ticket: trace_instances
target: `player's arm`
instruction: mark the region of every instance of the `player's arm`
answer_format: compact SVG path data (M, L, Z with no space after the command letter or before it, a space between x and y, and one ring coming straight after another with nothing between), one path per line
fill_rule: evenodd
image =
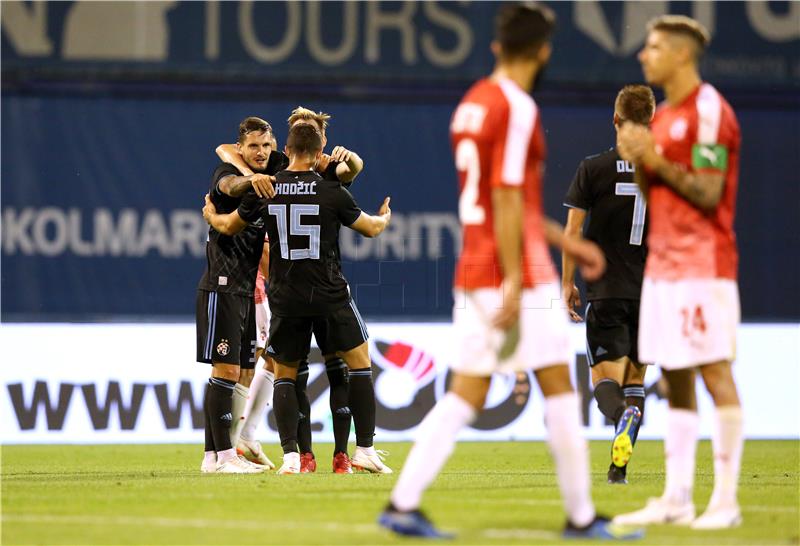
M504 330L511 328L519 319L520 303L522 288L522 240L523 194L519 187L501 187L492 188L492 202L493 210L503 212L494 215L494 229L499 261L503 272L503 307L493 320L493 325Z
M362 159L356 153L341 146L336 146L333 150L330 156L330 160L340 162L336 167L336 174L338 179L342 182L347 183L352 182L359 173L363 170L364 164Z
M575 278L576 262L574 256L563 251L562 256L562 293L571 319L575 322L581 322L583 318L574 310L582 304L581 303L579 290L575 284ZM585 210L577 208L569 208L566 226L564 230L564 236L570 238L581 238L582 229L587 214Z
M276 179L272 176L258 173L247 176L243 176L229 175L222 178L218 181L218 188L220 192L233 197L241 197L248 190L252 188L259 197L275 197L275 192L273 183Z
M605 271L606 263L603 253L596 244L579 236L575 237L566 236L562 227L559 223L549 218L544 218L544 225L545 237L548 243L560 249L563 253L571 255L580 269L582 277L588 281L594 281L600 278Z
M269 245L268 241L265 241L262 251L262 255L259 264L259 270L266 280L270 279L269 278Z
M382 233L389 224L391 219L391 210L389 206L390 201L390 197L386 197L383 202L379 210L377 215L371 215L362 211L355 221L351 224L348 227L367 237L376 237Z
M620 129L618 137L620 156L654 172L663 182L696 207L707 213L713 212L721 199L724 187L724 173L718 170L687 171L684 166L672 162L657 152L652 133L647 127L626 122ZM719 153L721 161L727 162L727 150L722 149ZM713 159L709 166L715 167ZM716 157L715 151L711 151L712 156Z
M205 205L203 208L203 218L217 231L225 235L234 235L240 232L247 226L247 222L244 221L237 210L227 214L221 214L217 213L216 208L207 193L205 199Z
M220 144L215 150L216 154L222 161L233 165L242 175L247 176L253 175L254 173L247 165L242 156L239 152L235 144Z

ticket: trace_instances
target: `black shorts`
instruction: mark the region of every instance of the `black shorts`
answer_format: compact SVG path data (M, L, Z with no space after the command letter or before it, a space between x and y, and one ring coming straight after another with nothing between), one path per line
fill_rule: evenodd
M270 324L268 354L279 363L295 362L306 358L310 351L311 335L313 334L321 351L324 355L350 350L364 343L368 338L367 328L353 301L326 316L285 317L273 313Z
M587 354L590 367L600 362L615 360L627 356L634 362L638 362L638 342L639 300L621 299L602 299L589 302L586 312Z
M241 296L211 291L198 290L196 305L197 361L205 363L221 363L238 365L245 369L253 369L255 365L256 334L254 301L252 297Z

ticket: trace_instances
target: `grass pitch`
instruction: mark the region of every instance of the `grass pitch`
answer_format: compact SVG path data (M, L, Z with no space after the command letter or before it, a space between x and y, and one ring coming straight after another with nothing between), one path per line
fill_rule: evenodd
M256 475L232 476L199 474L201 447L193 445L79 446L4 446L2 450L2 544L415 544L419 541L396 538L378 528L375 522L398 475L332 475L329 471L331 445L320 444L315 447L319 466L317 474L296 476ZM457 544L547 544L559 542L564 516L546 445L540 442L462 443L426 496L423 507L440 527L458 532ZM799 489L800 443L796 441L750 441L746 443L740 491L744 522L740 529L703 533L670 526L651 527L641 544L799 544L800 506ZM609 515L640 508L648 497L660 494L663 486L663 454L661 442L639 442L630 466L628 486L610 486L605 483L609 442L592 442L593 493L598 510ZM699 514L710 497L713 479L710 443L700 442L695 498ZM392 453L386 462L398 472L411 444L380 444ZM278 450L270 445L267 453L278 461Z

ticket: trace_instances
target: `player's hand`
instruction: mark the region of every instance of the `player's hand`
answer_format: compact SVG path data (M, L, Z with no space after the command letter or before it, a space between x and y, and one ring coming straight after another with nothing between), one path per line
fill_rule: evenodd
M276 179L272 176L261 174L254 174L251 178L251 185L256 194L261 198L271 198L276 195L273 184Z
M606 265L605 257L599 246L590 241L584 240L577 240L571 253L574 257L579 267L584 280L591 282L599 279L605 271Z
M582 317L574 310L581 305L580 293L577 287L573 283L570 283L562 285L562 292L563 298L566 304L569 316L572 321L578 323L583 321Z
M622 158L636 164L650 164L656 154L655 145L652 133L646 126L629 122L625 122L620 128L617 137L618 150Z
M331 156L325 154L321 154L320 158L316 165L314 170L319 173L320 173L326 170L331 160Z
M217 213L215 206L211 200L209 194L205 194L205 204L202 210L203 216L206 221L210 224L210 218Z
M335 146L330 156L331 160L346 163L348 163L352 157L352 152L345 148L341 146Z
M506 331L512 328L519 321L519 317L521 306L521 282L504 282L502 287L503 297L502 307L492 320L492 326L501 330Z
M391 199L390 197L386 197L383 202L378 211L378 215L383 216L386 218L387 223L390 221L392 212L389 205Z

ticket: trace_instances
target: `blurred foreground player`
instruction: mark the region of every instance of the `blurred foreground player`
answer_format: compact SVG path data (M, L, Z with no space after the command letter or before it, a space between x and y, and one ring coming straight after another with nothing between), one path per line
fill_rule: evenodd
M637 181L648 199L650 216L647 261L641 299L639 350L641 361L660 364L669 386L669 408L665 438L666 484L662 497L651 500L644 509L617 517L620 523L690 525L695 529L719 529L739 526L741 519L737 490L743 446L742 410L732 372L740 310L737 280L738 254L733 229L740 143L740 129L733 109L715 88L701 80L697 62L709 42L709 32L698 22L685 16L662 16L649 23L647 40L639 56L647 82L664 88L666 101L658 107L651 130L641 125L623 124L618 137L620 156L637 165ZM712 440L714 459L714 489L706 512L695 520L693 489L699 421L694 381L698 370L716 406Z
M345 225L368 237L377 236L384 230L392 215L386 198L377 216L368 215L358 208L349 192L337 182L327 181L312 169L321 156L322 137L311 124L296 124L290 130L286 148L291 161L289 168L276 176L276 197L270 200L255 199L252 193L233 214L219 215L208 207L204 214L212 225L224 233L241 230L250 222L265 221L271 243L268 299L272 313L268 352L275 362L274 410L284 454L284 463L278 473L292 474L301 472L297 440L299 411L295 382L300 361L309 353L312 331L322 352L341 356L349 368L352 411L355 424L357 445L353 464L378 472L389 473L373 445L375 422L375 402L366 328L351 298L348 285L342 274L338 248L338 234L341 226Z
M608 472L608 483L627 484L627 466L644 412L645 391L644 387L645 367L639 363L637 351L639 304L646 252L643 240L646 232L646 205L643 195L634 181L632 165L622 159L614 148L603 153L588 157L581 162L563 203L570 208L564 235L575 237L580 235L588 214L589 221L584 232L586 238L598 244L606 257L607 267L603 277L587 284L586 332L587 338L587 355L590 365L595 398L600 410L617 428L612 448L612 459ZM625 121L649 126L655 110L655 99L651 89L643 85L627 85L619 92L616 99L613 120L616 131ZM575 309L580 303L580 294L574 282L575 260L565 252L562 258L562 292L572 320L578 323L582 320Z
M454 113L450 128L460 182L459 216L463 227L463 248L456 270L454 296L455 355L450 390L428 414L418 428L414 445L378 524L398 534L435 538L450 537L436 529L419 510L423 492L433 481L453 451L459 430L473 422L483 408L493 372L533 370L544 396L545 424L568 520L563 536L582 538L621 538L608 520L597 516L591 499L588 452L581 430L578 399L571 383L568 363L570 356L567 315L560 305L558 277L549 254L548 241L575 255L586 278L593 280L603 272L604 258L595 244L563 236L559 226L542 215L541 178L546 147L537 105L529 94L539 73L552 53L549 41L555 22L553 12L544 7L527 4L502 6L497 17L492 50L498 60L492 75L473 84Z

